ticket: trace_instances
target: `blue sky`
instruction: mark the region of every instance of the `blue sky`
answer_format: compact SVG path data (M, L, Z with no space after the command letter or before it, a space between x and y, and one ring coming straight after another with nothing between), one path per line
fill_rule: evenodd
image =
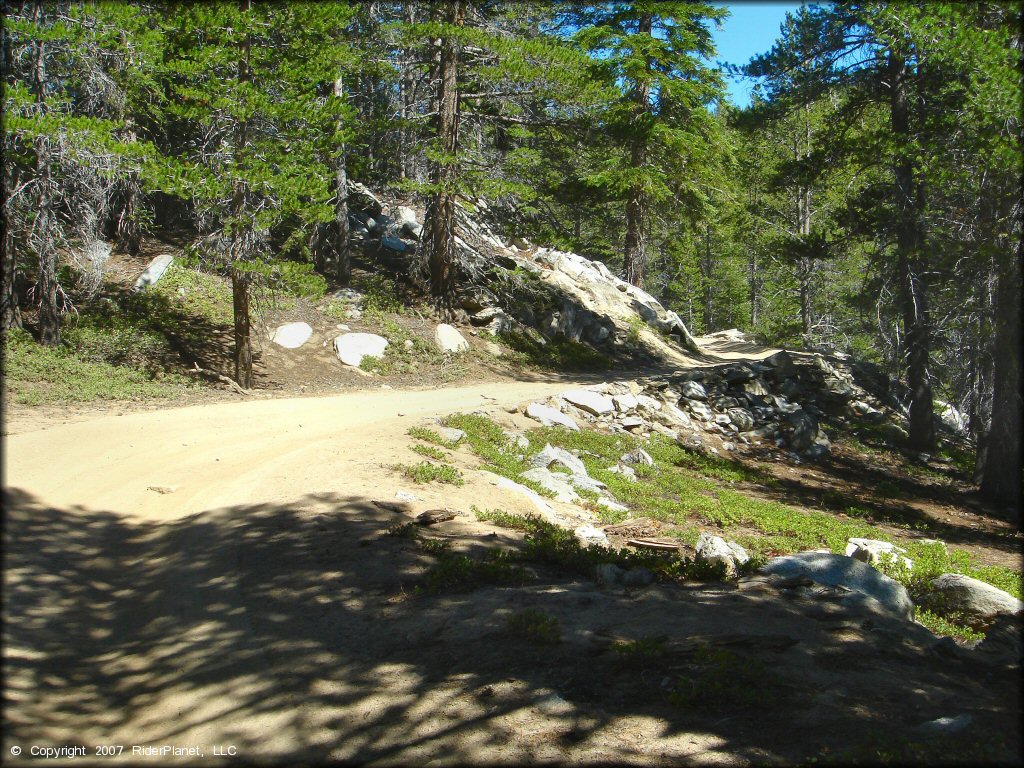
M717 60L734 64L746 64L752 56L769 51L779 35L779 29L787 10L794 10L800 6L801 2L734 2L715 4L729 8L731 14L723 23L722 29L714 32L714 38L718 51ZM744 78L726 78L730 100L738 106L746 106L749 102L749 95L754 83Z

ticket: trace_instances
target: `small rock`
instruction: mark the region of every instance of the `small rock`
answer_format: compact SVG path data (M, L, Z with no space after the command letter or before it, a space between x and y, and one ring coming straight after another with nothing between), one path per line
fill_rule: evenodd
M744 549L735 543L728 543L720 537L706 533L702 533L698 540L696 548L696 556L699 561L715 564L721 564L724 568L726 577L734 577L737 573L738 565L748 561L749 557Z
M973 716L966 713L953 717L943 717L918 725L915 730L925 733L932 734L950 734L957 733L966 729L973 722Z
M440 350L444 353L449 354L454 354L469 350L469 344L458 330L449 324L439 324L435 330L435 342Z
M613 412L614 408L613 399L600 393L588 390L576 389L560 393L561 399L589 413L599 416Z
M312 334L313 330L311 326L304 322L294 322L279 326L272 335L271 341L279 346L290 349L299 348L308 341Z
M626 570L622 573L620 578L622 585L628 587L636 587L647 586L653 583L656 579L655 574L647 568L639 567Z
M388 341L384 338L375 334L359 333L346 333L335 338L334 345L337 356L342 363L354 367L358 367L364 357L382 357L388 345Z
M637 396L638 406L641 410L653 413L661 410L662 404L655 398L642 394Z
M619 424L625 429L630 431L644 428L645 423L644 419L634 416L627 416L619 420Z
M575 528L574 533L581 543L588 546L594 544L605 546L609 546L609 542L605 533L601 530L589 524L585 524Z
M620 395L614 395L612 398L615 409L621 413L628 413L634 410L638 407L639 402L635 396L631 394L622 394Z
M598 497L595 503L600 506L612 512L628 512L629 508L625 505L622 504L607 496L602 495Z
M620 462L627 465L641 465L654 467L655 463L654 459L645 451L640 448L638 448L632 452L624 454L620 458Z
M556 500L565 503L577 503L581 498L569 482L569 476L559 473L554 473L545 468L537 467L523 472L518 475L535 483L554 494Z
M403 348L408 351L413 350L414 346L414 342L410 339L408 339L403 342Z
M888 542L863 538L850 538L845 551L845 555L873 565L878 564L883 558L900 557L904 564L909 569L913 567L912 561L898 553L905 553L906 550Z
M580 459L562 448L546 444L542 450L530 462L532 466L550 469L552 464L560 464L570 470L573 475L587 476L588 474L584 464Z
M454 443L459 443L467 437L466 432L460 429L449 427L438 427L437 431L441 438L447 442Z
M616 586L621 584L625 573L623 569L612 563L603 563L595 566L595 580L607 586Z
M682 396L689 399L702 401L707 399L707 393L705 389L700 383L690 380L682 382L680 389Z
M566 427L574 431L579 431L579 427L572 418L563 414L559 411L553 408L537 403L530 403L527 407L525 413L528 417L538 421L545 426L552 426L557 425Z

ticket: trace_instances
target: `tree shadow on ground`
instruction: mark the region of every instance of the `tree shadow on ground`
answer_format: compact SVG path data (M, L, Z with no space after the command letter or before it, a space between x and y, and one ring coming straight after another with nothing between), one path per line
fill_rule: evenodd
M4 608L5 690L5 755L13 744L232 744L245 762L305 761L494 763L576 760L647 765L722 759L790 762L852 749L890 729L967 711L976 716L970 741L927 737L949 755L963 754L950 746L984 750L979 757L1013 761L1020 742L1016 676L957 657L939 657L920 635L877 615L868 619L824 598L781 599L777 593L712 584L703 588L658 586L637 592L614 590L538 568L537 578L523 585L419 595L415 589L432 557L406 539L385 535L397 517L363 498L314 493L293 502L235 506L158 524L85 508L51 509L23 491L6 491ZM685 645L626 663L600 639L611 634L628 638L716 636L728 653L697 656ZM563 641L550 646L508 631L508 616L528 608L558 618ZM784 649L761 641L789 637Z

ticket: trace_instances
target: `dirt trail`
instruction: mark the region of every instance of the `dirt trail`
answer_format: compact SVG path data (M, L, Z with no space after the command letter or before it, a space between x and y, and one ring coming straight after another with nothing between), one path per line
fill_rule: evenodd
M433 390L381 390L325 397L240 401L106 416L7 435L4 608L5 705L3 755L20 746L20 763L36 762L29 747L86 746L87 763L111 762L94 754L98 745L124 746L120 761L147 764L341 760L400 764L552 761L567 762L743 764L794 759L890 726L897 714L908 725L968 709L996 730L1010 731L999 711L999 678L987 672L971 674L928 650L928 632L865 632L828 605L807 607L764 590L712 585L696 589L654 586L637 593L599 587L594 581L544 576L524 586L422 597L408 593L430 558L401 538L382 536L401 517L371 504L404 489L416 492L419 506L491 507L530 512L529 503L468 473L465 487L415 486L387 467L394 462L415 462L405 430L427 417L484 408L515 424L506 407L569 388L566 382L500 382ZM664 693L643 668L623 671L606 651L608 636L729 634L743 631L799 638L794 651L764 650L773 671L771 710L740 713L666 706ZM547 610L562 621L563 643L545 648L507 635L505 619L526 606ZM517 537L464 517L450 528L464 546L503 544ZM133 753L133 746L195 748L192 755ZM863 711L854 704L872 697L876 706ZM806 743L792 733L804 728Z

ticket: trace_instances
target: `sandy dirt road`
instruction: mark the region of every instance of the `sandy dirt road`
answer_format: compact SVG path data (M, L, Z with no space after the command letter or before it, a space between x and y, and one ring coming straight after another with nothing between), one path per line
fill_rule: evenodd
M484 409L515 425L505 407L567 389L566 381L489 383L439 390L380 390L320 398L257 400L112 415L18 432L5 438L3 756L12 764L36 764L40 748L84 747L86 764L208 764L337 760L378 764L574 762L737 765L799 759L879 732L969 710L989 732L1020 734L1003 707L1008 683L999 669L973 668L934 655L926 629L859 620L818 601L782 600L776 592L725 585L655 586L634 593L543 571L526 584L422 596L412 590L432 559L406 539L384 535L392 525L412 518L373 505L403 489L415 491L420 508L480 506L529 513L530 503L481 479L466 448L452 453L468 477L465 486L415 486L387 467L396 461L415 462L405 430L427 417ZM741 712L667 705L662 676L619 664L608 638L736 636L773 677L750 680L764 686L771 706ZM546 647L508 634L508 617L529 608L559 618L562 643ZM514 546L522 536L464 518L445 528L456 548ZM682 670L694 662L686 653L662 661ZM121 750L117 757L96 754L104 746Z

